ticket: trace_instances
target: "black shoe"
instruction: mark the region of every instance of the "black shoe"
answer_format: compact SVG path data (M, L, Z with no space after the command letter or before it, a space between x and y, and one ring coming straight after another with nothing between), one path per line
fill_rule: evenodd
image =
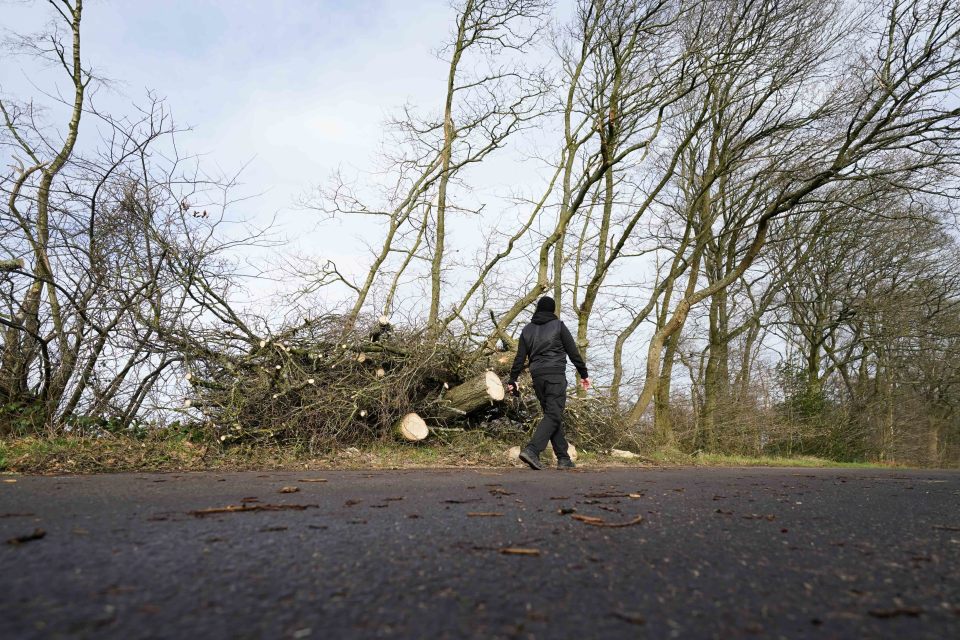
M543 467L539 459L539 455L531 450L524 448L519 455L519 459L528 465L532 470L542 470Z
M567 458L562 458L558 459L557 466L558 469L573 469L577 467L570 457L565 457Z

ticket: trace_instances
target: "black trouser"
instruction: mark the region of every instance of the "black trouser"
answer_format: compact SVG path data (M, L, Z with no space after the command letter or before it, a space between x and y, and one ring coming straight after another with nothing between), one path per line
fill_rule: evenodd
M528 446L538 454L545 450L548 443L552 443L553 449L558 459L568 458L568 444L565 438L562 420L566 401L566 392L567 382L564 374L550 374L533 377L533 384L536 395L542 409L543 415Z

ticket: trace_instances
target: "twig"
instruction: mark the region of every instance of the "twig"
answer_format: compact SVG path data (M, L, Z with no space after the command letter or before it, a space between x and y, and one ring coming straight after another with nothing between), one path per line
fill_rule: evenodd
M266 511L297 510L300 511L310 508L318 508L318 505L314 504L299 505L295 504L291 505L282 505L267 504L263 505L229 505L225 507L196 510L187 513L196 517L202 517L213 514L243 512Z

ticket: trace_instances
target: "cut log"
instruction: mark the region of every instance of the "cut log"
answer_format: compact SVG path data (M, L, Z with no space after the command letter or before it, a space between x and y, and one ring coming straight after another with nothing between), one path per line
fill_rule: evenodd
M499 352L494 353L490 359L490 365L492 370L499 374L504 375L509 373L516 356L516 350L513 351Z
M463 383L447 391L443 398L441 413L446 417L464 416L478 409L488 406L493 402L504 400L504 388L498 376L492 371L487 371L482 374Z
M398 436L408 441L414 442L423 440L428 436L429 432L427 425L421 417L415 413L408 413L395 423L394 430Z
M635 453L625 450L615 449L611 449L611 457L627 459L633 459L641 457Z

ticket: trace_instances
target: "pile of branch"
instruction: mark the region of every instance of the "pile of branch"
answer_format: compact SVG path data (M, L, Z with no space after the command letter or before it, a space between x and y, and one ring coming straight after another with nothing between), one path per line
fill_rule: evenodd
M414 442L426 438L431 429L465 421L504 399L504 388L498 375L486 369L486 362L475 357L475 345L450 338L434 339L418 328L394 328L383 318L345 330L342 317L329 316L305 321L278 334L266 337L238 336L227 331L210 333L202 345L194 345L187 357L186 378L190 389L185 405L209 430L211 436L225 443L265 440L299 442L314 450L364 442L383 437L397 437Z
M625 433L629 431L627 421L623 411L607 397L593 394L568 398L565 411L564 422L568 438L574 440L584 449L595 451L608 451L622 442Z

